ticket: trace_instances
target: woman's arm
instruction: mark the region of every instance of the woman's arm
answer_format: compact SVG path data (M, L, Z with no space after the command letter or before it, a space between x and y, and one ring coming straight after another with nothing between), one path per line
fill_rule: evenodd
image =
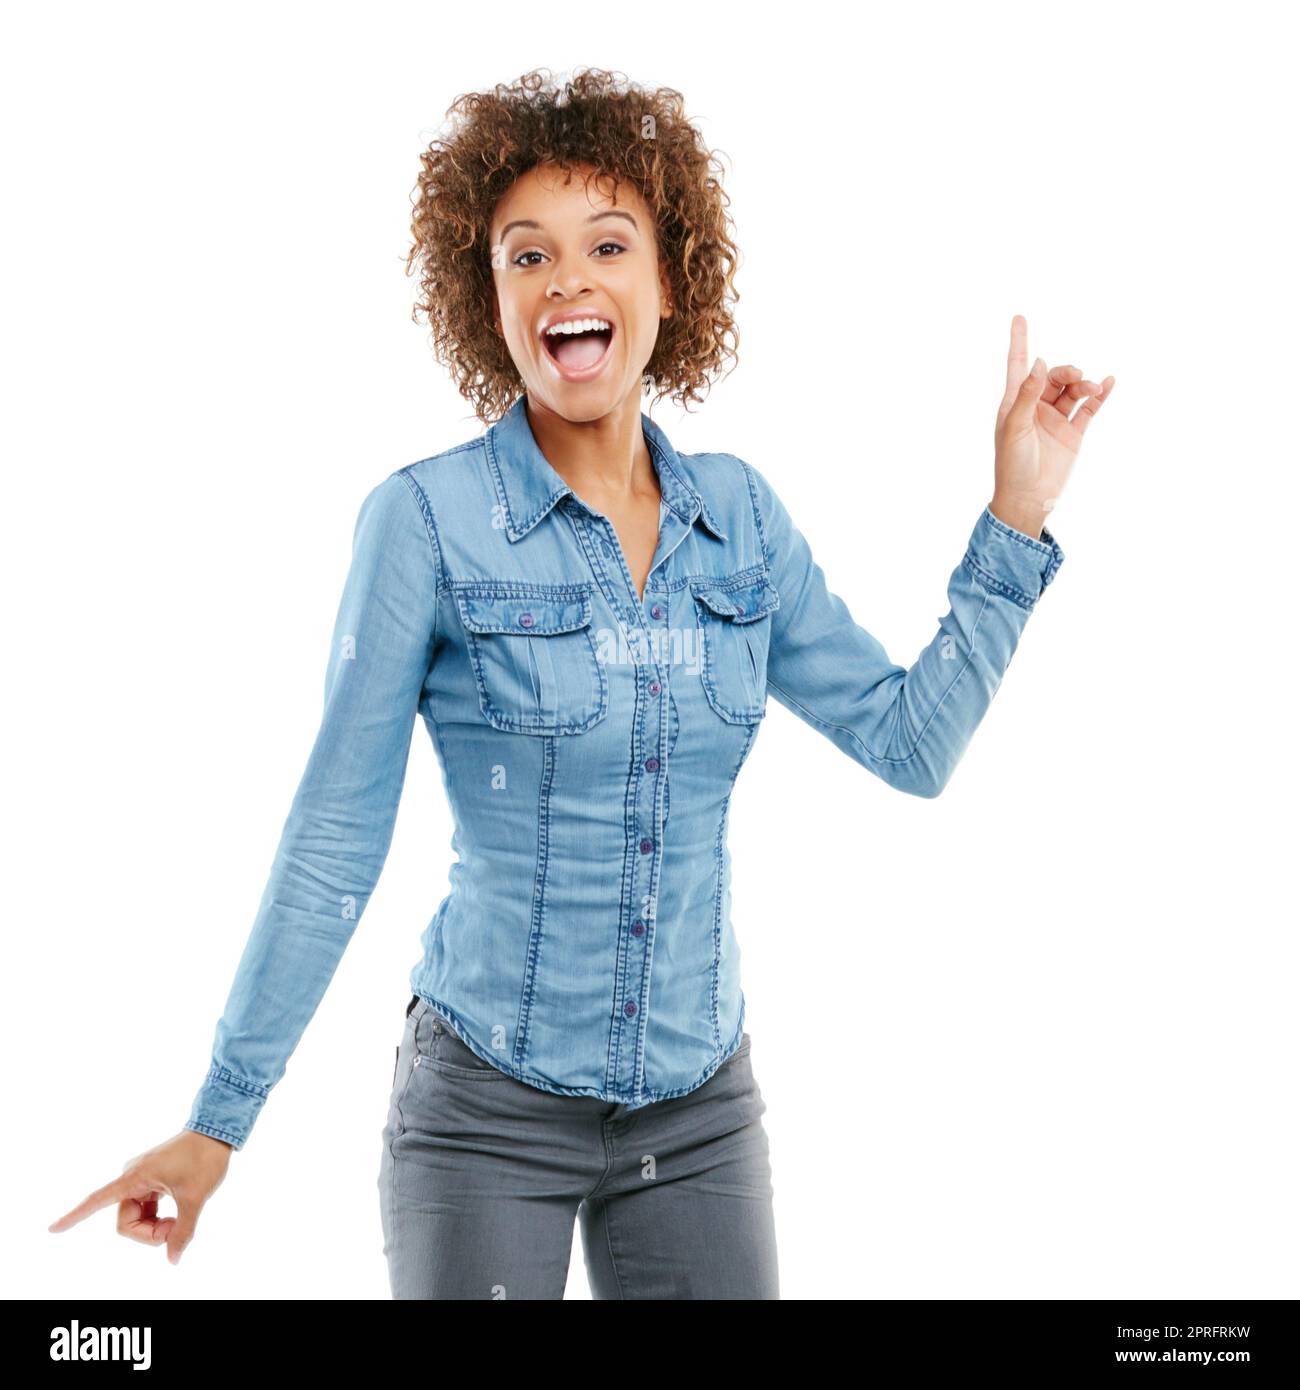
M768 661L768 685L778 700L890 785L918 796L935 797L943 790L996 692L1035 604L1063 562L1063 553L1044 522L1066 485L1087 428L1114 387L1113 375L1100 384L1084 379L1076 366L1047 369L1041 358L1027 365L1027 322L1021 314L1012 318L1005 389L996 417L994 496L974 526L963 558L948 581L949 613L910 669L892 663L879 641L855 622L843 600L828 591L823 572L769 482L746 463L765 555L778 595Z
M351 562L336 619L326 678L322 721L284 827L268 882L216 1033L211 1066L185 1127L242 1148L258 1114L320 1002L381 873L389 849L423 685L435 653L438 571L433 522L424 493L405 471L397 471L373 489L363 501L355 527Z
M1036 540L1003 523L986 507L976 522L964 555L948 581L949 612L910 669L893 663L879 640L855 621L843 599L829 590L824 573L775 491L759 470L746 463L762 535L764 553L780 602L773 614L767 671L768 689L778 700L855 760L897 789L922 797L936 797L944 788L997 689L1035 603L1062 563L1063 553L1048 529Z

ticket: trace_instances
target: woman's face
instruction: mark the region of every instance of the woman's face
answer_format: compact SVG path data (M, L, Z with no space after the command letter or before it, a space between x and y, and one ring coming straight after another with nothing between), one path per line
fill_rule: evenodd
M651 210L634 186L624 181L615 200L609 193L613 180L582 177L596 172L587 166L566 174L554 166L540 165L520 176L498 203L490 226L498 327L530 397L568 420L589 421L605 416L631 398L640 399L642 375L657 340L661 318L672 310L668 281L659 266L657 239ZM544 332L556 320L575 317L601 320L609 329L556 338Z

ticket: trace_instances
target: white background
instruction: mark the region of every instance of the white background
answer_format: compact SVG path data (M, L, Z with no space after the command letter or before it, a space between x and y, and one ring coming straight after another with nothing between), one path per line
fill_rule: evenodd
M391 471L482 432L430 352L403 263L418 159L454 98L539 67L603 66L678 89L723 165L740 247L740 365L694 414L654 407L677 449L736 452L769 475L852 614L909 665L946 611L946 581L992 488L992 441L1012 314L1028 317L1030 354L1118 378L1051 522L1066 561L1033 614L997 698L942 798L924 802L892 791L774 701L732 804L734 902L756 1075L766 1098L786 1299L1297 1297L1294 827L1296 352L1293 72L1270 6L931 6L860 12L812 4L760 23L724 6L564 7L72 5L10 13L3 59L4 223L5 970L5 1296L388 1298L376 1183L391 1071L421 932L447 888L452 823L421 723L385 874L328 994L180 1264L116 1235L111 1209L58 1236L46 1224L185 1122L319 717L328 645L361 498ZM576 1241L568 1297L590 1296Z

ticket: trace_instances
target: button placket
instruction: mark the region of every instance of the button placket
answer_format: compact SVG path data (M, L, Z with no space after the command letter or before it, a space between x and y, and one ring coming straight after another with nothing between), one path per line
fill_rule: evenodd
M648 576L645 602L637 594L621 544L609 519L593 514L574 516L575 529L597 583L629 640L644 639L648 651L635 653L636 704L641 767L634 760L628 773L639 780L629 832L633 836L631 885L635 916L624 935L624 997L619 1010L628 1032L616 1045L618 1083L630 1090L635 1087L640 1064L641 1006L653 951L653 906L657 892L667 794L667 751L671 714L667 700L670 654L658 649L657 642L667 641L670 610L667 594L667 559L691 528L666 506L661 513L659 544ZM614 560L623 574L623 585L612 582Z
M644 606L637 601L634 586L620 545L611 544L612 525L603 517L573 514L571 518L578 541L598 586L631 645L638 637L649 639L647 655L634 651L636 686L644 679L642 667L655 675L651 683L656 695L662 689L652 635L646 626ZM631 1023L640 1013L638 997L642 994L648 969L650 937L646 921L639 916L626 941L640 941L646 949L629 955L624 965L625 996L620 1009L621 1018ZM616 1048L619 1058L618 1083L629 1088L634 1084L638 1064L635 1031ZM642 817L641 788L650 787L653 808L655 778L642 776L634 761L627 775L639 778L639 788L630 829L635 836ZM641 855L634 861L632 877L633 902L649 898L648 893L642 894ZM648 704L638 696L636 703L638 719L644 729ZM612 563L616 556L625 582L620 586L613 583ZM652 849L654 842L642 835L639 839ZM602 564L601 555L612 564L609 570ZM632 601L626 602L620 591L625 591ZM654 876L651 862L649 878L652 884Z
M638 1043L642 1035L641 1004L653 954L653 907L659 887L665 795L669 707L662 697L668 675L661 665L668 658L655 644L667 634L668 602L657 598L640 609L651 647L644 672L638 672L638 684L646 696L638 700L639 768L634 760L631 774L640 780L634 804L639 832L631 871L633 917L624 940L628 948L640 945L640 954L629 954L625 976L625 995L621 1008L626 1035L618 1049L620 1082L633 1088L639 1067ZM646 588L655 581L653 569Z

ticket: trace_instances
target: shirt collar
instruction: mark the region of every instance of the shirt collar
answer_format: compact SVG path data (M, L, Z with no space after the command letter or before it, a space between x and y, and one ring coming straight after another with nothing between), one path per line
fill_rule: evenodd
M547 460L535 440L526 413L526 396L521 395L502 418L493 424L486 434L487 459L505 519L505 531L511 542L517 541L542 519L563 496L576 494ZM642 412L642 428L657 474L664 503L689 527L698 516L715 536L724 541L727 536L692 481L690 472L660 427Z

